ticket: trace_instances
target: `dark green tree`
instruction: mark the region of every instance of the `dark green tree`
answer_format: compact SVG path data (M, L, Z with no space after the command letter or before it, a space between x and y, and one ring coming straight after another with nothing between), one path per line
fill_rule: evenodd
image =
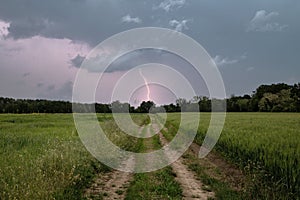
M155 107L155 103L152 101L143 101L140 105L137 110L142 113L149 113L149 112L152 106L153 108Z

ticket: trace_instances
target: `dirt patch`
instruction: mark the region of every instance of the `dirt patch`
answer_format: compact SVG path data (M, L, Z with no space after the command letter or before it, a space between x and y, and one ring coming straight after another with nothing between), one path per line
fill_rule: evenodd
M114 171L107 173L103 174L99 174L95 181L90 188L86 189L85 193L85 197L88 199L95 199L93 198L98 197L102 196L104 200L105 199L124 199L126 195L126 191L130 183L133 178L133 174L115 170ZM131 165L134 165L135 163L134 159L130 158L124 162L124 168L131 168L130 164Z
M212 198L214 197L214 193L203 189L204 187L203 183L199 180L197 179L195 174L191 171L189 170L187 166L183 164L183 160L184 159L180 158L178 160L171 164L173 171L176 175L176 180L181 186L183 193L183 199L189 200L190 199L205 199ZM162 145L166 145L168 142L164 137L162 133L161 132L157 133L159 134L160 140ZM160 127L157 125L153 125L155 130Z
M205 158L198 159L199 149L200 151L200 146L193 142L186 153L187 154L191 154L192 156L197 158L197 161L201 167L203 167L205 174L206 174L211 177L222 182L228 183L232 190L241 191L245 190L246 187L247 189L247 179L246 175L243 174L242 170L238 168L238 167L224 159L221 155L214 151L210 152ZM163 131L168 131L168 129L164 127ZM187 158L185 161L188 162Z
M129 187L130 183L133 179L133 173L124 172L122 171L114 170L110 172L103 174L99 174L95 180L91 187L85 190L85 194L84 196L88 199L99 199L101 198L109 200L118 199L118 200L123 199L125 199L126 195L127 188ZM136 163L134 157L132 156L121 164L123 169L126 171L133 169ZM138 134L142 134L144 127L141 127Z
M171 165L173 170L177 177L175 179L181 186L183 193L183 199L206 199L211 198L215 195L213 194L215 193L204 190L204 185L198 180L193 172L188 170L188 167L182 163L181 159L179 159Z
M198 160L199 164L204 168L206 174L214 178L223 182L227 182L231 187L233 189L237 191L240 191L244 189L246 184L246 177L240 169L227 161L222 157L215 152L210 152L205 158L199 159ZM200 146L194 143L190 146L190 151L193 155L198 157L199 149L200 151Z
M112 171L112 172L101 175L99 175L96 179L96 180L90 188L86 190L85 195L86 199L93 199L102 195L103 199L124 199L126 194L126 191L132 178L132 174L119 171Z

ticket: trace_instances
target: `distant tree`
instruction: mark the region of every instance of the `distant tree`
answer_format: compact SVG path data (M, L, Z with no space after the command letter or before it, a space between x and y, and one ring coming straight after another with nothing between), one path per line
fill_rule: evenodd
M277 101L275 106L273 107L271 111L274 112L280 111L281 112L294 112L296 111L296 107L294 103L294 99L291 96L291 89L282 89L278 94L278 101Z
M124 113L129 112L130 108L130 104L128 103L122 103L119 101L115 101L111 104L111 108L112 112L119 113Z
M296 111L299 112L300 112L300 83L296 84L295 83L291 90L291 97L293 98L294 102L294 104L293 102Z
M275 94L279 93L281 90L286 89L290 89L293 87L284 83L277 83L279 84L263 85L262 85L257 88L255 94L254 92L254 97L260 99L264 97L264 94L268 93Z
M152 106L153 108L155 107L155 103L152 101L143 101L140 105L137 110L139 111L137 112L145 113L149 113L149 112Z
M176 101L177 108L178 106L181 110L182 111L186 111L186 107L188 103L188 101L184 98L180 98L176 100Z
M111 112L110 107L108 104L102 104L96 103L95 106L96 112L99 113L110 113Z
M247 98L241 98L243 99L238 99L236 103L237 103L238 107L240 112L245 112L249 111L249 106L250 100Z
M201 98L198 104L199 104L199 108L201 112L210 112L211 110L211 101L207 96L206 98L205 96Z
M199 112L200 111L199 106L199 104L197 103L193 103L189 102L185 107L185 110L183 111L188 112Z
M211 101L211 109L214 109L211 111L218 112L225 112L227 108L226 107L226 100L214 98Z
M291 93L291 89L284 89L275 94L269 93L265 93L263 97L263 98L260 99L259 104L259 111L263 111L268 112L268 111L275 112L293 112L297 111L297 108L295 104L295 100L292 98Z
M148 112L153 113L161 113L166 112L165 108L162 106L158 106L160 107L151 107L150 111Z
M278 95L276 94L269 93L265 93L259 102L258 107L259 107L259 111L266 112L271 111L274 105L276 105L276 104L278 100Z
M180 112L180 107L176 105L175 105L172 103L168 105L165 105L163 106L167 113L168 112Z
M289 85L282 83L277 84L265 85L260 86L250 95L236 96L232 95L231 97L226 99L226 102L222 99L210 99L206 97L195 96L189 101L183 98L176 99L176 105L172 103L171 104L158 107L152 101L142 102L140 106L136 109L128 103L123 103L116 101L109 104L93 103L95 104L74 103L77 112L86 113L92 112L103 113L110 113L112 108L113 108L115 112L141 112L148 113L151 109L151 112L181 112L179 111L193 112L198 111L199 107L201 112L210 112L212 108L212 100L216 106L217 110L223 110L225 103L226 103L227 111L232 112L254 112L258 111L271 112L300 112L300 83ZM72 103L67 101L56 101L37 99L38 100L21 99L17 99L0 97L0 113L72 113Z
M200 99L201 101L201 96L194 96L191 101L191 103L199 103Z
M229 99L227 99L227 111L232 112L238 112L239 110L239 106L237 102L239 98L240 97L236 97L233 93Z

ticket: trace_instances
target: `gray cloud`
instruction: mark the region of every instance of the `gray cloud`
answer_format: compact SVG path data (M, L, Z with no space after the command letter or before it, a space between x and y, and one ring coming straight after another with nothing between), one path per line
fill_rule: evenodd
M16 21L15 21L9 25L11 26L8 28L9 34L7 35L17 39L21 38L25 38L32 37L36 35L44 35L49 27L50 29L51 23L47 20L49 19L28 18L24 18L24 19Z
M266 12L268 11L262 10L258 10L255 15L250 22L248 27L247 30L248 31L267 32L272 32L270 31L279 32L285 30L288 26L286 25L282 25L277 22L273 21L279 16L279 13L274 11L269 13Z
M8 30L10 26L10 23L5 22L0 20L0 40L2 37L2 39L6 37L9 33L9 30Z
M141 23L142 21L140 18L136 17L132 17L128 14L124 16L121 18L122 23L123 22L128 23Z
M28 72L26 73L25 73L21 76L26 77L30 75L30 73Z
M221 66L229 65L237 63L239 60L235 59L230 59L226 57L223 57L219 55L216 55L213 59L216 64L216 65L220 67Z
M42 83L38 83L35 85L39 88L43 87L45 85Z
M178 21L174 19L170 21L169 20L169 25L174 28L174 30L181 32L185 29L186 30L188 29L187 24L190 20L186 20Z
M131 69L135 67L136 66L147 63L153 62L156 60L160 60L162 54L161 50L149 49L141 49L143 50L138 50L130 52L117 58L109 65L107 69L104 69L104 66L100 65L107 59L111 59L110 54L108 54L104 53L100 55L100 54L94 57L89 58L86 60L86 64L82 67L86 69L87 71L92 72L98 73L99 72L104 72L109 73L117 71L126 71ZM75 60L80 60L85 58L76 56L73 60L73 64ZM80 65L73 65L76 67L80 67Z
M218 67L221 67L229 65L233 65L238 63L242 63L241 62L246 60L247 58L247 53L242 54L241 56L237 56L233 59L219 55L215 55L217 56L213 57L213 60ZM251 68L249 71L250 71L253 69ZM246 69L247 71L249 70L247 69Z
M152 2L135 1L130 3L126 1L115 2L108 0L97 1L65 0L42 1L34 0L22 1L13 0L2 2L0 8L0 19L10 23L9 32L8 36L14 39L29 38L37 35L45 37L61 39L66 38L76 41L82 41L94 46L104 39L120 31L128 29L126 23L123 23L119 20L124 16L128 15L133 16L142 14L146 16L150 15L152 9L146 9L152 6ZM139 22L140 19L135 17L126 18L132 22ZM137 23L127 23L132 25ZM147 21L149 24L149 18Z
M121 56L112 62L105 71L106 73L121 72L127 71L141 65L149 63L159 63L170 67L178 71L189 78L195 76L195 72L190 69L192 65L185 60L179 56L169 52L163 50L157 49L153 49L149 48L149 49L136 50ZM105 55L99 55L96 57L90 58L86 60L85 65L82 66L88 71L94 73L104 72L104 68L101 64L104 58L106 60Z
M77 56L70 60L70 62L72 65L73 66L79 68L80 68L81 65L85 58L85 57L78 54Z
M164 0L164 1L160 3L157 7L153 7L155 8L159 8L165 10L167 12L168 12L174 9L182 7L186 2L186 0Z
M52 94L52 96L58 98L58 99L71 100L72 95L73 83L72 81L68 81L66 82L57 90Z
M67 100L71 100L72 95L73 83L72 81L66 81L64 84L57 89L56 90L54 85L49 85L47 89L42 93L38 95L40 97L38 98L54 99Z
M51 84L53 85L49 85L47 88L47 92L52 91L55 89L55 85Z
M280 1L282 0L266 1L257 0L240 2L236 1L199 1L195 0L183 1L160 0L146 1L142 0L120 1L103 0L99 1L73 0L54 0L50 1L28 0L24 1L16 0L10 0L0 2L0 21L6 22L6 28L0 25L3 35L9 35L4 39L0 37L0 57L1 79L12 80L15 76L22 80L22 71L18 69L23 65L32 66L32 70L38 72L49 63L54 62L55 58L50 61L45 57L36 57L34 49L32 55L23 53L35 45L32 36L50 37L49 44L52 38L61 39L66 38L75 43L81 42L92 47L114 34L133 28L143 26L153 26L171 28L180 30L197 41L212 55L220 55L219 62L224 64L239 61L231 65L241 64L243 67L222 67L222 74L228 89L230 93L238 94L251 91L261 83L287 80L289 76L300 77L300 69L298 64L300 25L299 21L300 15L298 1L292 0ZM131 55L127 59L121 58L109 68L108 72L123 71L138 63L155 60L167 63L164 59L172 57L167 55L158 56L144 55L137 56ZM88 52L75 50L69 54L75 60L66 62L64 74L73 72L77 69L67 67L71 64L78 67L82 58ZM13 46L11 40L21 39L15 43L25 42L22 38L26 38L26 42L32 46L27 46L17 52L8 52L19 45ZM139 17L144 23L125 23L120 19L127 15L131 18ZM255 73L246 73L247 66L255 66ZM247 52L247 58L241 63L240 52ZM30 88L21 94L21 89L15 90L16 96L30 92ZM12 95L11 89L2 84L7 94ZM37 78L31 86L35 86L41 80ZM86 69L97 72L99 67ZM37 58L40 62L30 62L35 59L26 58ZM46 42L43 48L50 51ZM30 71L32 82L35 73ZM17 55L25 54L17 61ZM67 78L61 75L58 82L64 82L61 77ZM192 19L192 23L182 21ZM57 74L62 74L58 67ZM58 83L55 89L61 88ZM55 79L55 75L48 78Z
M245 70L249 72L254 70L256 68L252 67L249 67Z

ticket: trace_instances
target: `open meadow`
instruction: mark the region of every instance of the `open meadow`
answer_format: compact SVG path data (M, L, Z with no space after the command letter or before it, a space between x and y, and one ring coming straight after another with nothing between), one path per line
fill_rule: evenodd
M47 114L11 115L0 115L0 199L80 199L84 190L97 173L110 171L110 169L100 163L90 155L81 142L75 128L73 118L71 114ZM103 115L99 114L98 117L100 123L106 131L109 138L122 148L133 151L136 140L123 134L112 126L111 115ZM141 117L137 117L137 123Z
M128 175L118 174L113 170L103 165L90 155L79 139L71 114L30 114L26 115L6 114L0 115L0 199L103 199L115 196L127 199L180 199L186 194L186 188L182 187L181 173L187 166L202 182L203 193L209 198L224 199L299 199L300 193L300 167L299 163L300 153L300 114L290 113L227 113L225 125L221 136L212 154L216 155L234 169L241 171L242 180L238 177L222 176L233 170L220 167L211 172L205 163L197 158L197 155L187 152L179 163L154 172ZM180 118L180 113L168 113L167 123L160 136L156 135L147 139L137 139L122 132L114 122L111 114L98 114L98 119L108 138L123 149L136 152L148 152L159 148L164 145L163 137L170 141L176 132ZM201 145L207 129L210 117L210 113L202 113L198 133L194 141L197 145ZM149 122L148 114L132 114L133 120L141 127ZM122 186L118 181L107 186L110 190L106 191L105 182L113 178L117 179L121 177L124 182ZM191 121L183 125L185 130L189 130L189 123L193 123L191 116ZM235 182L243 186L239 188L234 186ZM215 166L214 159L210 159ZM192 116L197 113L188 113Z
M215 148L216 151L229 161L236 164L246 173L250 174L250 184L252 184L250 193L256 198L279 199L277 198L290 199L300 198L300 167L299 163L300 155L300 114L296 113L227 113L225 124L221 135ZM194 142L201 145L206 133L210 120L210 113L201 113L201 117L198 132ZM180 120L180 113L168 115L168 124L173 127L175 132ZM196 113L190 115L190 121L183 125L184 129L188 130L193 118L192 115L199 115Z

